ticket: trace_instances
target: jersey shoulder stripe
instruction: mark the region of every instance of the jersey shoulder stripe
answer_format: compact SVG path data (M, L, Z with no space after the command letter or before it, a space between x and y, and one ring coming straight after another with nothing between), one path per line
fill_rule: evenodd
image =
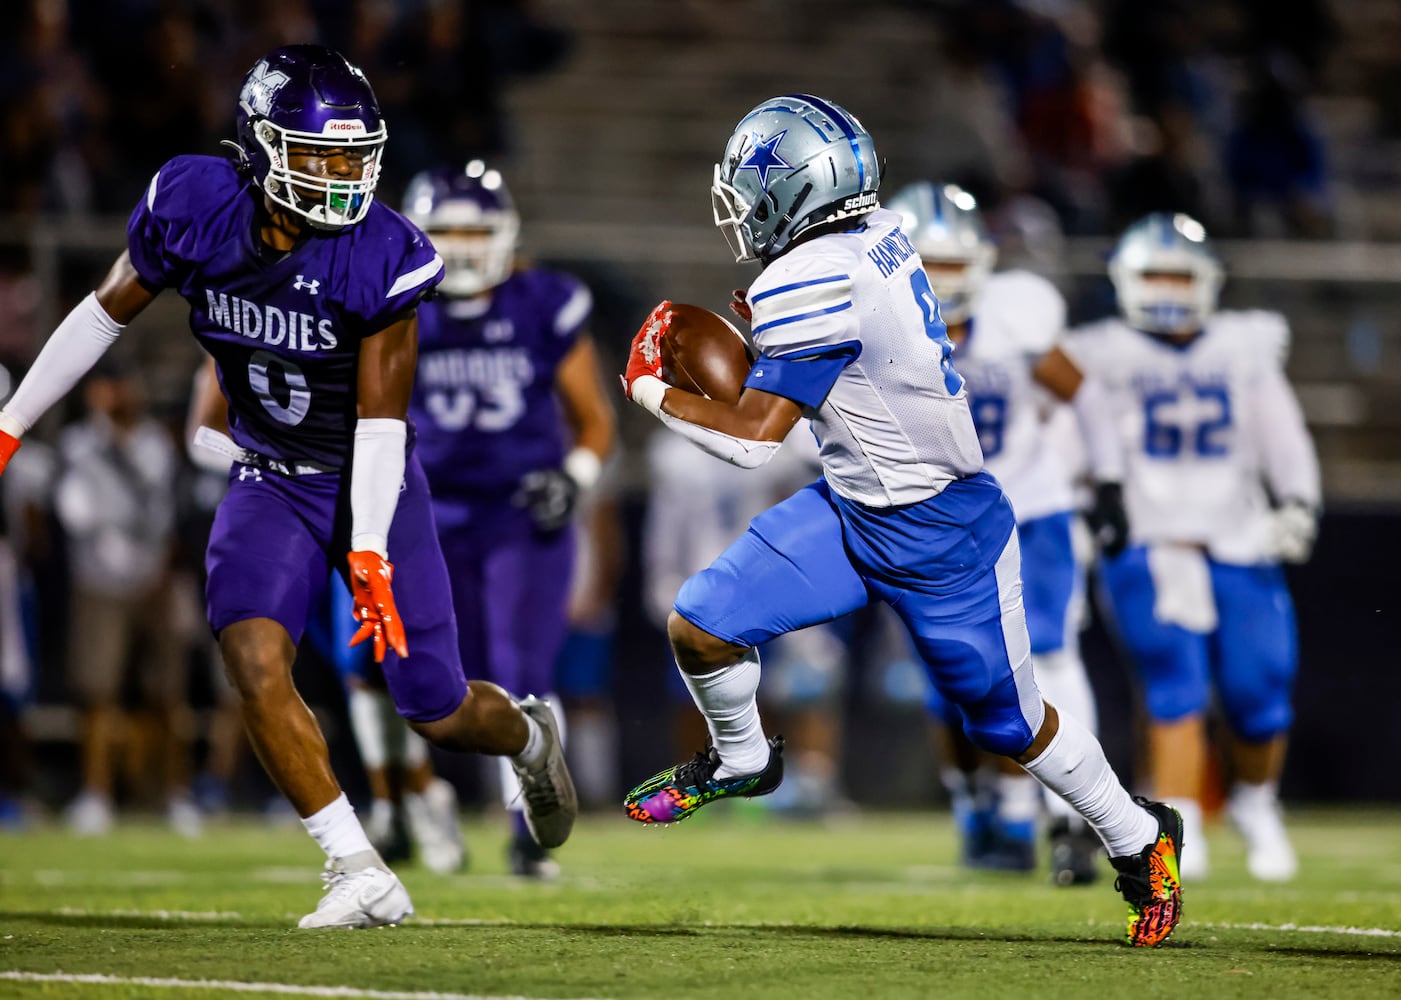
M435 252L432 260L396 278L384 298L389 299L427 283L439 274L443 269L443 262L440 256Z

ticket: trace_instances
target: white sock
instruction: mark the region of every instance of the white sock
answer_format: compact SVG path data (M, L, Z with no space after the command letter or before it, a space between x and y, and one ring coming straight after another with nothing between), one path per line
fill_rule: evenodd
M386 730L379 693L360 687L350 687L347 697L347 708L353 734L363 765L367 768L383 768L388 760L386 745Z
M736 663L705 675L693 675L681 670L681 675L699 710L706 719L712 741L720 756L721 764L716 773L717 778L761 772L769 762L769 750L758 712L756 696L760 675L760 665L757 649L752 648Z
M405 725L403 746L401 759L404 766L412 771L423 764L428 758L429 754L427 741L415 731Z
M523 811L525 807L519 781L511 764L534 767L543 761L545 750L543 731L539 724L529 715L525 715L529 731L526 747L514 758L499 758L499 782L502 801L507 810ZM551 709L562 743L564 736L562 710L559 706L559 700L552 695L545 698Z
M528 715L521 713L525 721L528 732L526 745L521 752L511 759L516 764L527 768L534 767L542 762L545 751L545 743L542 729L536 721Z
M330 859L343 858L362 852L374 850L345 794L341 793L335 800L312 815L302 819L305 828Z
M1036 759L1025 765L1026 770L1050 790L1064 798L1096 830L1111 858L1138 854L1158 837L1157 818L1134 802L1113 771L1095 737L1072 716L1061 715L1057 732L1047 747Z
M1005 822L1014 823L1034 822L1040 815L1042 790L1037 781L1028 775L1013 775L999 774L997 778L998 798L997 816Z
M591 710L576 714L573 720L568 748L570 767L581 801L593 804L611 802L618 790L618 739L616 723L612 715Z
M1277 796L1277 783L1272 781L1258 784L1238 781L1231 788L1229 798L1233 808L1249 814L1269 811L1275 807Z

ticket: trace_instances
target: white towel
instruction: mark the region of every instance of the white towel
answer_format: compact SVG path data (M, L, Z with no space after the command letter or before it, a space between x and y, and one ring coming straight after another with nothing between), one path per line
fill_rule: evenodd
M1174 624L1195 632L1213 632L1218 626L1218 614L1214 599L1208 562L1205 552L1200 547L1168 544L1149 545L1147 560L1155 591L1154 617L1163 624Z

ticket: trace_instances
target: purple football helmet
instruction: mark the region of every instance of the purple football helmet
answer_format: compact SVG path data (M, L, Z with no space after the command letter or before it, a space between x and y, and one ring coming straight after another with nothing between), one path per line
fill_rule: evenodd
M318 45L300 44L276 48L261 58L245 77L240 91L237 120L237 144L251 169L256 184L271 200L303 217L317 229L337 229L359 223L369 210L378 180L387 131L374 93L363 72L334 50ZM291 169L288 152L293 148L344 151L352 160L360 156L362 167L358 177L344 179L319 176Z
M446 295L464 297L480 294L503 282L511 273L521 221L500 172L487 167L481 160L472 160L463 168L442 168L421 172L411 179L404 198L403 213L429 235L444 262L445 274L438 291Z

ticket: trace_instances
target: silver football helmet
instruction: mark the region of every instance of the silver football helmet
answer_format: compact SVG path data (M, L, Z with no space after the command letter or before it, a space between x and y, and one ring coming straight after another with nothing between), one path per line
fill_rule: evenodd
M1138 220L1125 231L1112 254L1108 268L1122 314L1130 325L1146 332L1164 334L1192 333L1201 329L1208 316L1215 311L1225 274L1200 222L1184 214L1155 213ZM1190 280L1179 283L1152 280L1157 275L1180 275Z
M510 275L514 262L521 220L501 174L475 158L463 168L440 168L419 173L410 180L403 203L403 214L427 233L444 262L444 277L438 289L444 294L455 297L472 297L495 287Z
M739 121L714 172L712 191L714 218L739 262L773 260L802 232L818 224L860 215L879 207L880 166L871 136L855 117L833 103L810 95L790 95L767 100Z
M939 303L940 314L946 323L961 323L969 317L972 303L996 263L997 251L986 231L976 201L971 194L954 184L937 184L925 181L904 187L885 207L903 215L902 227L925 263L961 264L963 269L947 268L928 269L930 284Z

